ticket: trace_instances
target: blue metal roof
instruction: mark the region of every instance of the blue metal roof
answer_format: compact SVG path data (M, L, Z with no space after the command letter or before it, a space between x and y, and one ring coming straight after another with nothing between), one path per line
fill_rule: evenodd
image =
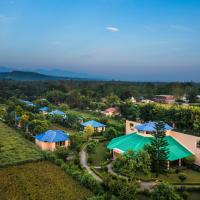
M39 108L39 111L48 111L49 109L49 108L45 106L46 107L43 107Z
M25 100L21 100L19 101L27 105L27 106L31 106L33 107L37 106L33 103L29 101Z
M94 120L90 120L90 121L82 123L81 125L85 127L88 126L92 126L94 128L103 127L107 126Z
M139 131L144 131L155 132L156 130L156 122L149 122L142 124L135 126L135 128ZM164 130L167 131L168 130L172 130L173 128L167 124L164 125Z
M69 140L69 137L64 131L60 130L49 130L47 131L36 136L35 135L35 139L36 139L43 142L59 142Z
M55 115L64 115L66 114L62 111L58 110L54 110L52 111L48 114Z

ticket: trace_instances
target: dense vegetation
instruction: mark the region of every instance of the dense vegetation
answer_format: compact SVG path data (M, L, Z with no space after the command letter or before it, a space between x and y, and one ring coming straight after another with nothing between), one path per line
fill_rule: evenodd
M90 191L83 187L76 181L72 177L65 174L63 170L56 166L48 162L44 161L43 162L31 163L26 164L22 165L5 168L0 170L0 199L26 199L33 200L37 199L44 200L48 199L52 200L57 199L62 200L66 199L73 200L78 200L76 199L84 200L89 197L93 195Z
M42 152L33 144L29 141L24 138L20 133L13 129L0 122L0 166L11 165L12 165L24 162L36 161L42 159Z

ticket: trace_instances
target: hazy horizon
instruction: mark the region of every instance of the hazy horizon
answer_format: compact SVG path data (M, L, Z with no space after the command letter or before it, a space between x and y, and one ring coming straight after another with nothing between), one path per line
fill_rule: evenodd
M52 0L0 0L0 66L11 67L33 71L37 69L58 69L86 75L118 80L137 81L200 81L200 39L199 35L200 29L200 1L192 0L84 0L62 1Z

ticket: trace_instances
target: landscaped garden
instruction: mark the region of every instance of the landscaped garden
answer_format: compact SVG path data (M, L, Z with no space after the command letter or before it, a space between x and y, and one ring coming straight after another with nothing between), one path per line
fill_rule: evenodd
M30 161L36 161L42 159L43 156L41 151L31 142L27 140L17 131L0 122L0 166L9 165L13 165L19 163Z
M55 165L46 161L34 163L28 163L23 165L4 168L0 169L0 199L28 199L32 200L37 199L43 200L50 199L54 200L57 199L61 200L63 199L76 200L78 199L83 200L89 197L93 196L92 192L82 186L70 176L68 176L65 172Z

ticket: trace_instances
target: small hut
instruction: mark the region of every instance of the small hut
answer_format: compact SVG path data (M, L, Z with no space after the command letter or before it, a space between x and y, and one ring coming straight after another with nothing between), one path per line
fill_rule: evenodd
M88 126L92 126L96 132L100 132L105 131L106 125L103 124L94 120L89 120L91 121L85 122L81 124L84 128Z
M61 130L49 130L36 136L35 137L35 141L36 145L40 147L43 150L48 150L53 151L58 147L62 146L63 147L68 147L70 144L70 140L68 134Z

